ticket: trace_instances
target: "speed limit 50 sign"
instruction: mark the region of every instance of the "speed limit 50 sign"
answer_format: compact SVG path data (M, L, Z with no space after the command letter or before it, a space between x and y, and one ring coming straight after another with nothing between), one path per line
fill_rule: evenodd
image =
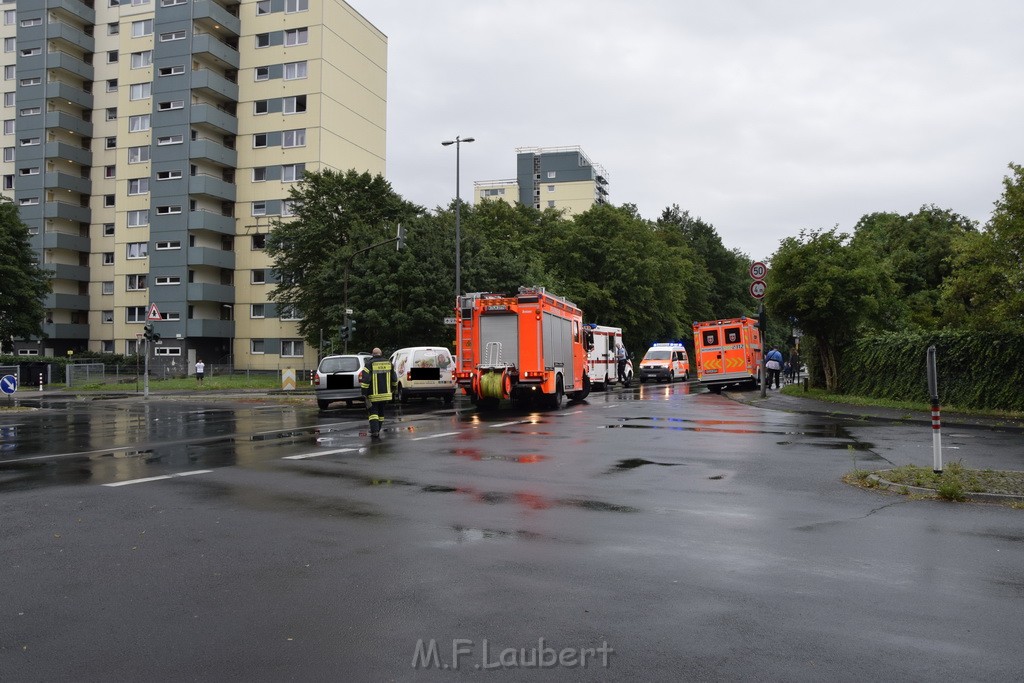
M767 265L763 262L758 261L751 264L749 270L750 277L754 280L763 280L763 279L767 273Z

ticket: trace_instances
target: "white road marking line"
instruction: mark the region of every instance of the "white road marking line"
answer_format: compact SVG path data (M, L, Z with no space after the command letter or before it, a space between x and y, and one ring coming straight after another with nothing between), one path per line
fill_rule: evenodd
M212 472L214 470L195 470L166 475L157 476L117 482L103 484L103 486L111 487L115 487L175 478Z
M427 436L413 438L411 441L417 441L438 438L449 436L458 435L460 432L449 432L445 433L441 433Z
M513 421L489 425L490 428L497 428L515 425L524 424L528 424L534 421L531 420L516 420L518 421Z
M283 459L291 459L296 460L312 458L334 454L358 451L358 448L343 448L328 451L324 451L288 456L284 456Z

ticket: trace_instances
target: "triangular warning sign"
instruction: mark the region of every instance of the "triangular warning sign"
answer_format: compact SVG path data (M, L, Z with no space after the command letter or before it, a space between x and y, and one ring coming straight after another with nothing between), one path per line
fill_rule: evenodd
M162 317L155 303L151 303L147 317L147 321L161 321Z

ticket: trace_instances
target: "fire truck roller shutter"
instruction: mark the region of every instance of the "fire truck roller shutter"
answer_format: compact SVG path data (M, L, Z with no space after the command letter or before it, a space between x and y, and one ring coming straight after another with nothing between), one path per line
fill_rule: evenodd
M555 366L561 364L563 368L563 386L565 390L575 389L574 382L572 321L545 312L543 321L544 349L545 362Z
M518 316L505 314L480 315L480 347L482 355L488 343L497 342L501 344L501 353L500 364L498 359L489 359L481 356L481 364L487 364L514 365L520 368L519 351L519 335Z

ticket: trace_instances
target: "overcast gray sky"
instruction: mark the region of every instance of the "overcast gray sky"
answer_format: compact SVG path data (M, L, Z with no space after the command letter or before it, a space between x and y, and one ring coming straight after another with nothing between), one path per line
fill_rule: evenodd
M399 195L432 209L449 203L455 195L455 150L439 143L458 135L477 138L461 150L461 197L472 200L473 181L514 178L516 147L577 145L608 171L612 204L634 203L643 217L653 219L674 203L714 225L728 248L738 248L755 258L770 256L781 239L807 229L838 227L849 232L862 215L877 211L911 212L931 203L985 223L1000 193L1008 162L1024 163L1024 3L1020 0L861 0L843 2L804 0L348 0L389 39L387 177Z

